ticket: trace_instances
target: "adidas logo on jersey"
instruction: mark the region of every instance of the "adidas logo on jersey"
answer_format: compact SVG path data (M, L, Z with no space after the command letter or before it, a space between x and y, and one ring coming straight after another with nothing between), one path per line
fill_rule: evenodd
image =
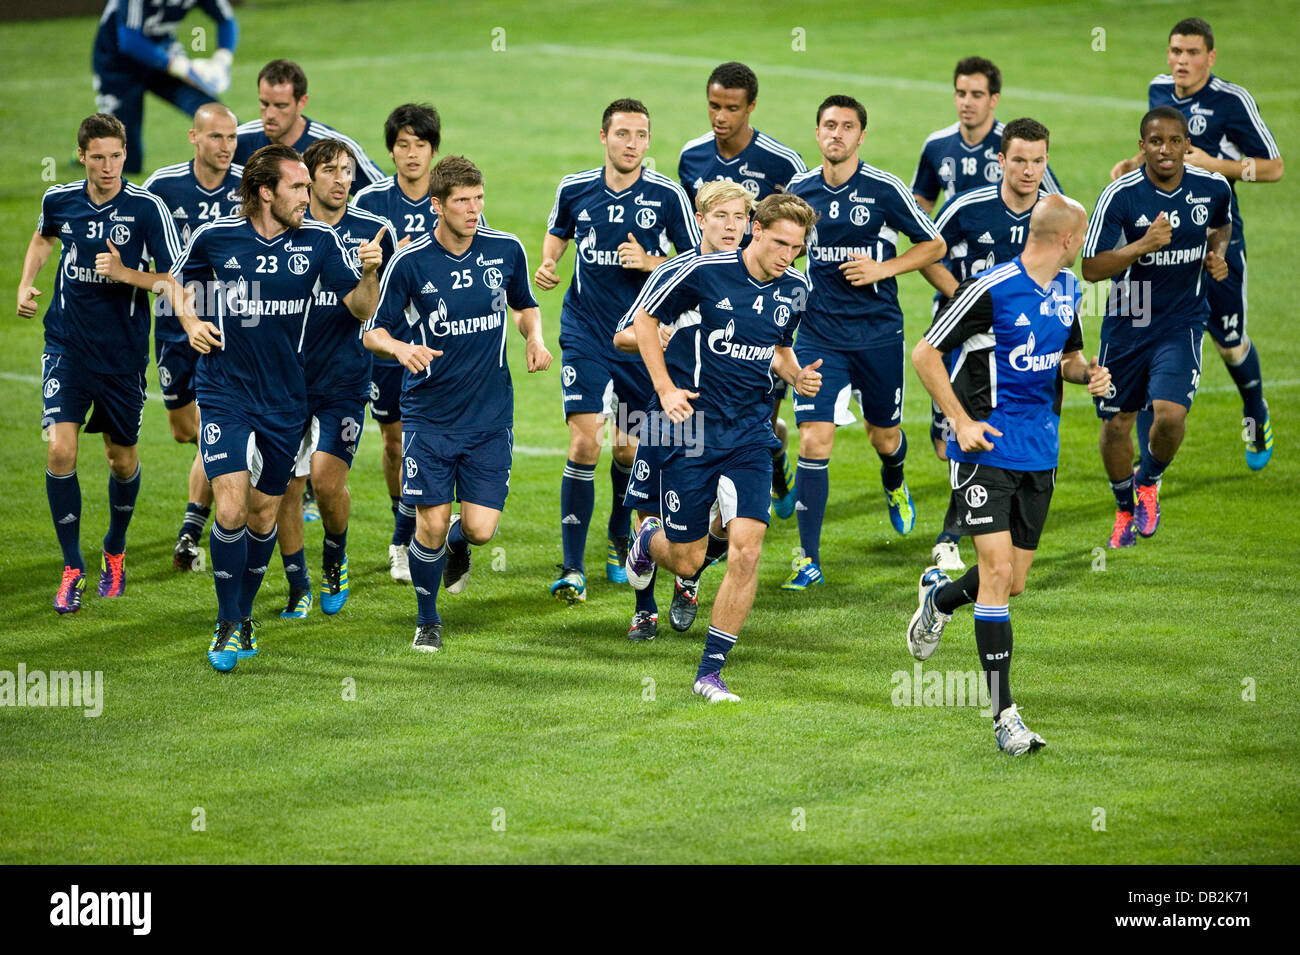
M437 293L438 290L431 281L427 281L421 290L421 294L432 294Z
M590 217L586 210L584 209L580 211L580 212L577 218L578 221L583 222L590 222Z
M988 231L978 237L977 242L981 244L994 244L995 240Z
M176 209L172 210L172 215L175 220L188 220L188 215L182 206L178 206Z
M1023 312L1022 312L1017 319L1015 323L1015 327L1027 326L1031 325L1031 322Z
M228 269L237 270L240 268L239 263L236 258L232 256L224 264L224 268Z
M569 525L575 525L583 523L575 514L567 514L562 520L562 524Z
M1150 226L1151 222L1144 213L1135 223L1135 228L1145 228Z
M72 230L69 223L65 222L62 226L60 230L61 234L72 234Z
M733 307L730 302L728 297L727 297L716 303L716 308L726 310L733 310Z

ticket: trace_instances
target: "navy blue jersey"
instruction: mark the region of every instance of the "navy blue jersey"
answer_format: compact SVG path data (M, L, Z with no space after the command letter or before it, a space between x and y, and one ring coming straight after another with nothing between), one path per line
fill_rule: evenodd
M1048 288L1040 287L1024 270L1019 256L964 282L936 318L924 337L930 345L945 353L959 349L952 366L953 391L972 420L986 421L1003 434L991 438L992 451L963 452L953 435L948 438L948 459L1014 470L1040 471L1055 468L1058 460L1061 387L1059 368L1063 355L1083 349L1083 341L1078 312L1081 295L1077 278L1064 268Z
M966 143L961 135L959 122L935 131L926 139L911 186L911 193L932 202L936 201L941 193L946 200L974 188L991 183L1001 183L1002 170L998 161L1004 124L996 120L991 130L981 142L973 146ZM1049 165L1041 181L1041 189L1048 194L1059 194L1063 191Z
M1188 121L1188 134L1191 144L1217 159L1278 158L1280 153L1271 132L1263 121L1255 102L1247 90L1211 74L1205 86L1190 96L1183 98L1176 97L1173 77L1165 73L1154 78L1149 87L1149 107L1172 106L1181 111ZM1241 245L1244 253L1244 233L1235 192L1235 184L1230 182L1233 189L1231 213L1233 226L1232 245Z
M538 307L529 285L530 276L524 247L514 235L480 226L468 249L460 255L450 254L430 232L400 250L384 273L377 312L366 324L366 329L382 328L399 341L424 345L444 353L419 374L404 370L400 417L405 424L436 429L443 433L462 433L510 428L513 423L513 387L506 356L507 333L513 324L509 311Z
M645 168L632 186L616 194L608 188L603 167L564 177L557 188L555 203L548 219L548 233L564 239L575 239L575 272L562 304L560 346L620 360L636 360L636 356L616 351L611 342L618 319L625 314L644 284L648 274L619 265L617 249L632 234L648 253L667 257L674 246L680 252L696 247L701 239L689 201L680 187L668 178Z
M232 163L223 181L213 190L204 189L194 177L192 160L160 168L143 183L143 187L159 197L169 209L182 246L188 244L193 231L205 223L226 216L238 214L241 202L240 189L243 167ZM184 343L187 337L166 296L158 296L155 300L155 340Z
M244 216L223 218L200 227L175 264L177 278L187 284L196 282L196 310L200 319L214 323L221 332L222 346L199 358L196 374L196 388L201 407L208 396L253 414L305 414L306 394L302 345L307 316L318 288L345 297L357 284L361 277L338 236L329 226L310 220L271 239L264 239Z
M1180 185L1170 193L1159 189L1147 175L1145 165L1113 181L1100 195L1081 251L1084 258L1122 247L1142 237L1160 213L1164 211L1172 227L1172 242L1156 252L1145 254L1114 279L1105 317L1108 341L1128 342L1204 324L1210 312L1205 286L1211 279L1205 275L1203 262L1207 249L1207 230L1230 223L1231 190L1224 176L1186 165Z
M148 272L151 259L157 272L170 272L182 250L170 214L161 199L141 187L124 181L118 195L101 205L95 205L89 197L85 180L49 188L44 195L37 230L42 236L57 237L61 243L57 281L45 317L45 354L69 354L90 370L106 374L141 373L148 365L150 306L147 292L100 276L95 271L95 259L112 241L126 267Z
M808 243L808 276L818 293L800 321L800 344L843 350L877 347L903 337L903 317L897 295L897 280L892 277L868 286L854 287L838 269L856 253L880 261L896 258L899 233L916 243L938 238L938 231L899 178L860 161L856 173L844 184L833 189L824 178L821 165L791 180L787 191L803 199L820 214Z
M165 72L170 59L170 48L176 41L175 33L179 25L194 7L200 6L218 25L218 47L234 51L237 38L237 23L231 4L226 0L108 0L100 20L93 50L93 61L97 73L123 55L148 68Z
M808 170L799 153L755 129L749 145L729 161L722 158L716 149L716 137L711 132L686 143L679 156L678 177L693 208L696 194L705 183L717 180L733 181L742 185L757 202L788 184L794 176Z
M303 342L306 388L308 398L320 398L335 395L367 395L371 375L371 354L361 341L362 324L341 301L346 293L320 285L316 287L308 317ZM359 271L360 265L357 249L383 231L380 243L384 263L390 262L396 252L397 236L391 223L382 217L350 205L333 228L339 237L351 263ZM312 220L308 210L304 220Z
M683 312L698 309L701 321L674 334L665 351L665 363L674 385L700 394L692 402L705 442L712 449L760 444L767 448L772 439L770 393L775 383L771 368L776 346L790 347L812 288L806 276L792 267L781 276L763 284L752 277L743 260L743 252L736 250L694 257L677 269L669 262L656 271L641 296L641 307L662 323L674 322Z
M352 201L355 206L385 218L392 223L399 240L407 238L414 239L432 231L437 221L437 215L433 212L428 194L417 200L410 200L397 183L394 175L359 190Z
M311 120L304 114L302 118L306 124L302 136L291 146L301 155L315 142L322 139L337 139L345 142L358 158L350 191L354 194L360 189L384 179L383 173L368 157L356 141L321 122ZM233 161L244 165L257 149L273 144L265 133L260 119L243 123L237 128L238 138Z
M1013 213L1002 199L1000 185L989 185L967 191L946 203L936 222L936 228L948 247L943 262L959 283L984 271L996 264L1008 261L1023 252L1033 206L1021 213ZM1049 194L1040 187L1038 198Z
M661 283L673 274L688 265L702 254L698 248L683 253L662 264L650 273L650 277L635 301L616 326L616 332L622 331L633 325L636 314L644 305L647 290L652 288L652 282ZM698 309L692 307L674 319L663 319L661 323L675 329L700 323L700 315Z

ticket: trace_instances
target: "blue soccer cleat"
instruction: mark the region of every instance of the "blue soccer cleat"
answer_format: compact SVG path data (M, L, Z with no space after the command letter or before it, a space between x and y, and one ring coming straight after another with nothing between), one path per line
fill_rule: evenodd
M896 532L901 535L908 535L912 530L915 523L915 512L912 498L905 482L893 491L885 491L891 522Z
M306 619L309 615L313 602L313 595L309 580L307 588L301 588L291 585L286 607L280 613L281 619Z
M1268 464L1272 454L1273 446L1273 439L1270 419L1266 416L1262 425L1259 429L1256 440L1248 440L1245 451L1247 466L1254 471L1260 471Z
M208 660L214 669L220 672L227 672L234 669L238 660L238 654L240 643L239 625L228 621L218 621L207 655Z
M771 493L773 510L776 516L782 520L789 519L795 512L796 500L794 491L795 473L785 452L781 452L779 456L773 460L773 484Z
M781 586L782 591L801 592L822 584L824 579L818 564L808 557L801 557L789 578Z
M627 584L628 580L625 567L629 546L629 541L627 537L609 537L607 541L607 554L605 568L607 578L610 582L618 584Z
M586 601L585 586L585 574L580 570L572 568L561 568L561 576L551 585L549 590L550 594L558 600L564 601L570 604L582 603Z
M237 656L240 660L257 655L258 649L256 635L257 623L249 616L241 621L238 632L238 647Z
M320 595L321 610L328 615L335 615L342 609L348 598L349 593L348 560L346 553L340 562L325 567L323 571L324 579Z
M303 519L305 523L319 522L321 518L319 507L314 494L314 490L309 481L304 488L303 497Z

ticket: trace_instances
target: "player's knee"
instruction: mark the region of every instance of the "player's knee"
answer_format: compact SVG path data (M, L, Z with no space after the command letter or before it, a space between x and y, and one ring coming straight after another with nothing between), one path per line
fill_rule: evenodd
M190 444L195 443L197 438L197 430L193 422L182 421L170 418L169 422L172 437L177 443Z
M891 454L898 450L901 443L901 429L897 427L880 428L872 425L867 426L869 440L876 452L882 454Z
M761 542L740 541L732 540L729 545L727 558L729 570L734 570L743 577L751 577L756 573L761 551Z
M620 441L615 443L611 450L612 455L617 462L625 468L630 468L634 462L636 450L636 445L634 440Z
M570 434L569 459L583 465L595 465L599 459L600 446L595 436L582 431L574 430Z
M495 517L474 522L469 522L462 520L462 532L466 540L474 546L482 546L486 544L496 535L497 523Z
M400 459L402 451L402 433L400 429L382 428L381 432L384 457L394 461Z
M1235 366L1244 361L1250 350L1251 345L1248 339L1234 346L1226 346L1215 343L1217 350L1225 362L1231 366Z

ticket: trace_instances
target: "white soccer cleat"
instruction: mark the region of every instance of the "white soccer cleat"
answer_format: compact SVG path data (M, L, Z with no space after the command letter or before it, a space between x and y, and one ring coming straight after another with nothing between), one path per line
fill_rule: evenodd
M951 620L951 614L941 613L934 604L934 596L940 587L950 583L949 577L938 568L933 566L926 569L921 576L918 586L918 607L911 619L906 634L906 640L909 651L917 660L926 660L936 651L947 623Z
M961 558L958 543L950 541L942 541L935 544L932 550L932 563L946 574L952 577L965 570L966 566Z
M1026 727L1019 713L1016 705L1012 704L1002 711L995 722L995 739L999 749L1013 756L1025 754L1046 745L1043 738Z
M741 698L728 690L718 673L710 673L695 681L692 692L697 695L702 695L709 703L728 702L740 702Z
M393 580L402 583L411 583L411 576L409 566L409 556L407 547L400 545L390 545L389 554L390 574Z

